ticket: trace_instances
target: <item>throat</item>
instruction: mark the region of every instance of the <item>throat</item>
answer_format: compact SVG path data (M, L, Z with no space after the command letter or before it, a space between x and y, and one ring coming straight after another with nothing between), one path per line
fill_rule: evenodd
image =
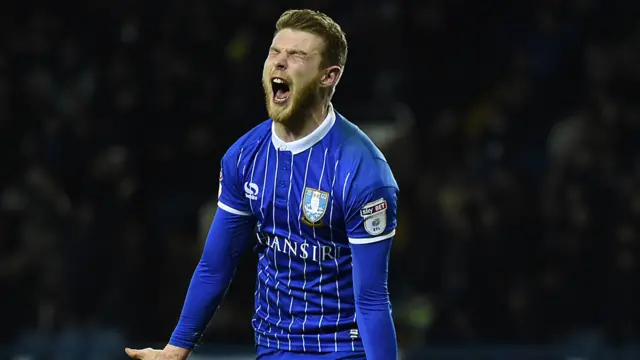
M330 107L317 108L318 112L311 109L300 114L296 114L294 115L284 123L278 122L274 122L274 131L276 136L284 142L291 142L302 139L310 134L320 126L325 121Z
M274 129L275 135L284 142L288 143L296 141L301 139L307 136L313 132L318 126L316 125L315 127L310 124L305 122L303 123L299 122L294 119L289 119L286 124L278 122L274 122Z

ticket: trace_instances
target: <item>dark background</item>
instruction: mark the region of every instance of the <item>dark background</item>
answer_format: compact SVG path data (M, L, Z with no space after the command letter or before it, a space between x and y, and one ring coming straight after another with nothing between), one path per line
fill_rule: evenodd
M640 300L638 270L640 195L640 5L634 0L554 0L532 1L483 0L259 1L240 0L88 1L6 1L0 7L0 338L6 349L36 350L73 360L60 351L90 346L97 355L120 343L163 344L175 324L213 212L221 155L237 138L267 117L260 85L261 70L278 16L286 9L307 7L325 11L344 27L350 46L346 70L333 103L342 114L366 130L385 152L401 188L398 236L393 250L390 285L401 347L482 344L547 344L624 345L637 343L640 336ZM253 341L250 325L255 271L253 255L247 253L226 300L207 333L206 343L248 345Z

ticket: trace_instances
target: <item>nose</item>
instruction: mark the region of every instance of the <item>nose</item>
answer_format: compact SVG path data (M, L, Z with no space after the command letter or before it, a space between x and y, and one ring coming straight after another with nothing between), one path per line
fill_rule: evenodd
M276 57L274 65L277 70L286 70L287 68L287 61L286 56L283 52Z

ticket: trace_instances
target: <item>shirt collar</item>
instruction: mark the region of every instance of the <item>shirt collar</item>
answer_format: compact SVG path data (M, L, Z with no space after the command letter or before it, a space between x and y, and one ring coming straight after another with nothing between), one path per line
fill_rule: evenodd
M332 104L330 103L326 118L323 121L315 130L303 138L290 142L286 142L277 136L274 130L275 123L272 124L272 142L275 148L282 151L290 151L294 154L304 152L323 139L331 129L335 123L336 119L336 115Z

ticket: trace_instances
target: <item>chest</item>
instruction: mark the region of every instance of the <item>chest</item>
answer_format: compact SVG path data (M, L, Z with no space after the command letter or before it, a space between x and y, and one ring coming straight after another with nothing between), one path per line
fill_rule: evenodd
M253 214L257 217L259 226L262 231L281 232L284 237L296 233L305 237L310 235L315 237L328 231L341 231L344 227L339 188L338 165L328 154L328 150L321 147L313 147L303 153L276 150L273 146L269 146L247 163L243 171L244 193Z

